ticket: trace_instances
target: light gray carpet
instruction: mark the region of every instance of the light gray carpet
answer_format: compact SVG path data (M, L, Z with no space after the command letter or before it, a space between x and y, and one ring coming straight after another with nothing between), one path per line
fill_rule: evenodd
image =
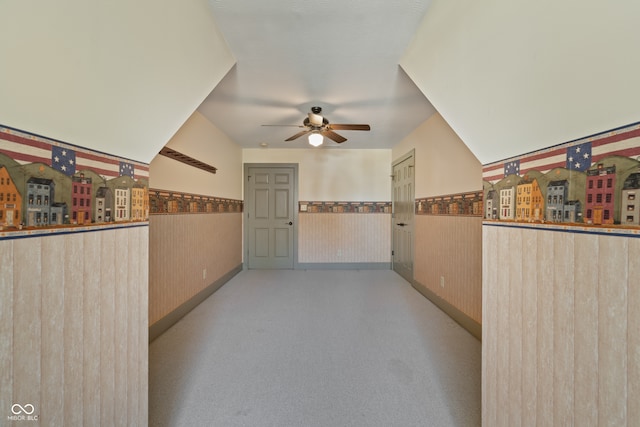
M240 273L150 345L149 426L244 426L303 427L382 426L480 426L481 344L392 271L254 271Z

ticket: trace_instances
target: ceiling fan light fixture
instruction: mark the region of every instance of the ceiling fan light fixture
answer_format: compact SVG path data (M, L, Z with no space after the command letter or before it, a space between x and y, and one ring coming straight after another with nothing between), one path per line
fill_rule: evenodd
M318 147L323 144L323 137L321 134L317 133L311 133L308 138L309 140L309 144L315 147Z

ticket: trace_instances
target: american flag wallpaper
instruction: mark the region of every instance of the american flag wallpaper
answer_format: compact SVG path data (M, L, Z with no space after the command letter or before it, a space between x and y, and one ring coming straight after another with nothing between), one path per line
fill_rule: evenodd
M51 146L51 167L69 176L74 175L76 171L76 156L74 150L58 146Z
M483 216L486 220L534 223L560 223L566 225L618 227L636 229L640 228L640 147L640 122L519 156L483 166L484 197Z
M14 233L23 234L28 231L51 229L60 230L71 227L116 224L122 225L126 223L148 221L149 212L148 189L149 165L139 162L95 151L75 145L0 125L0 208L0 239Z
M148 179L149 168L147 164L135 162L61 142L6 127L0 126L0 152L21 165L35 163L41 163L70 176L81 170L91 170L97 174L109 178L114 178L120 176L129 176L135 179Z

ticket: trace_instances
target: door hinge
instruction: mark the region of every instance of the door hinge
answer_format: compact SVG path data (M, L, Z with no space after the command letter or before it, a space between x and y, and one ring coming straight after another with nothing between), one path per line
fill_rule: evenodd
M394 256L394 250L392 250L392 254L390 255Z

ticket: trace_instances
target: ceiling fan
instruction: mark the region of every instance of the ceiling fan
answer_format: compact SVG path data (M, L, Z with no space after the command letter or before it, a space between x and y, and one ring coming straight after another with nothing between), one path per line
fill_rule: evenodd
M367 124L332 124L324 117L320 115L322 107L314 106L303 121L303 125L297 127L305 129L286 139L285 141L292 141L305 135L309 135L309 143L317 147L323 143L323 137L326 137L338 143L344 143L347 139L333 131L336 130L354 130L369 131L371 127ZM287 126L285 125L262 125L265 126Z

